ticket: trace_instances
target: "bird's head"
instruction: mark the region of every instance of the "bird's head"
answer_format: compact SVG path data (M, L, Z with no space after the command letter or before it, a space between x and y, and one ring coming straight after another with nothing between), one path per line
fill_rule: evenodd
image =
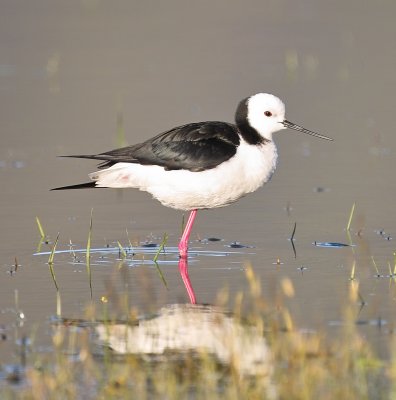
M332 139L312 131L306 129L285 119L285 105L279 98L271 94L263 93L258 93L247 98L241 101L236 112L236 123L242 134L246 132L248 138L258 134L262 138L268 140L272 140L272 133L288 128L327 140L332 140Z

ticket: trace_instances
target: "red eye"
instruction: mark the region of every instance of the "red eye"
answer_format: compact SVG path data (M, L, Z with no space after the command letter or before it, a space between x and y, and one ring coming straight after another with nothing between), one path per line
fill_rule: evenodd
M270 117L272 116L272 113L269 111L265 111L264 114L265 116Z

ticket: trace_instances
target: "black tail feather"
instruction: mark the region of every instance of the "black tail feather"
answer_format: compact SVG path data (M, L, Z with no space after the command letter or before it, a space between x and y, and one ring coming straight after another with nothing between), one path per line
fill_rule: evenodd
M104 161L118 161L119 159L120 158L115 156L103 154L99 154L97 155L62 155L58 157L71 158L91 159L97 160Z
M50 189L52 191L59 190L78 189L95 188L95 182L90 182L86 183L74 185L61 187Z
M71 158L90 159L102 161L98 166L99 169L102 169L107 168L117 163L118 162L132 162L130 158L129 157L125 158L126 157L115 156L103 154L100 154L96 155L74 155L58 156L60 157Z

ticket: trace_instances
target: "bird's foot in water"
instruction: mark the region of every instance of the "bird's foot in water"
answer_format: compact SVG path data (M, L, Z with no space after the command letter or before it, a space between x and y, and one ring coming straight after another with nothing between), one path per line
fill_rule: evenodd
M183 259L187 259L188 253L188 244L183 242L180 242L178 246L179 253L179 257Z

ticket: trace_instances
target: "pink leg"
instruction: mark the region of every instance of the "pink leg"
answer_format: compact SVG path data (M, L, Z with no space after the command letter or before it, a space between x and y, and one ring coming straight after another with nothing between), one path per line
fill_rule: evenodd
M178 246L180 258L187 258L188 248L188 243L193 224L196 216L197 211L196 209L191 211L188 220L181 238Z
M186 257L180 257L179 262L179 270L186 288L188 294L190 299L191 304L196 304L196 299L195 295L188 273L188 262Z

